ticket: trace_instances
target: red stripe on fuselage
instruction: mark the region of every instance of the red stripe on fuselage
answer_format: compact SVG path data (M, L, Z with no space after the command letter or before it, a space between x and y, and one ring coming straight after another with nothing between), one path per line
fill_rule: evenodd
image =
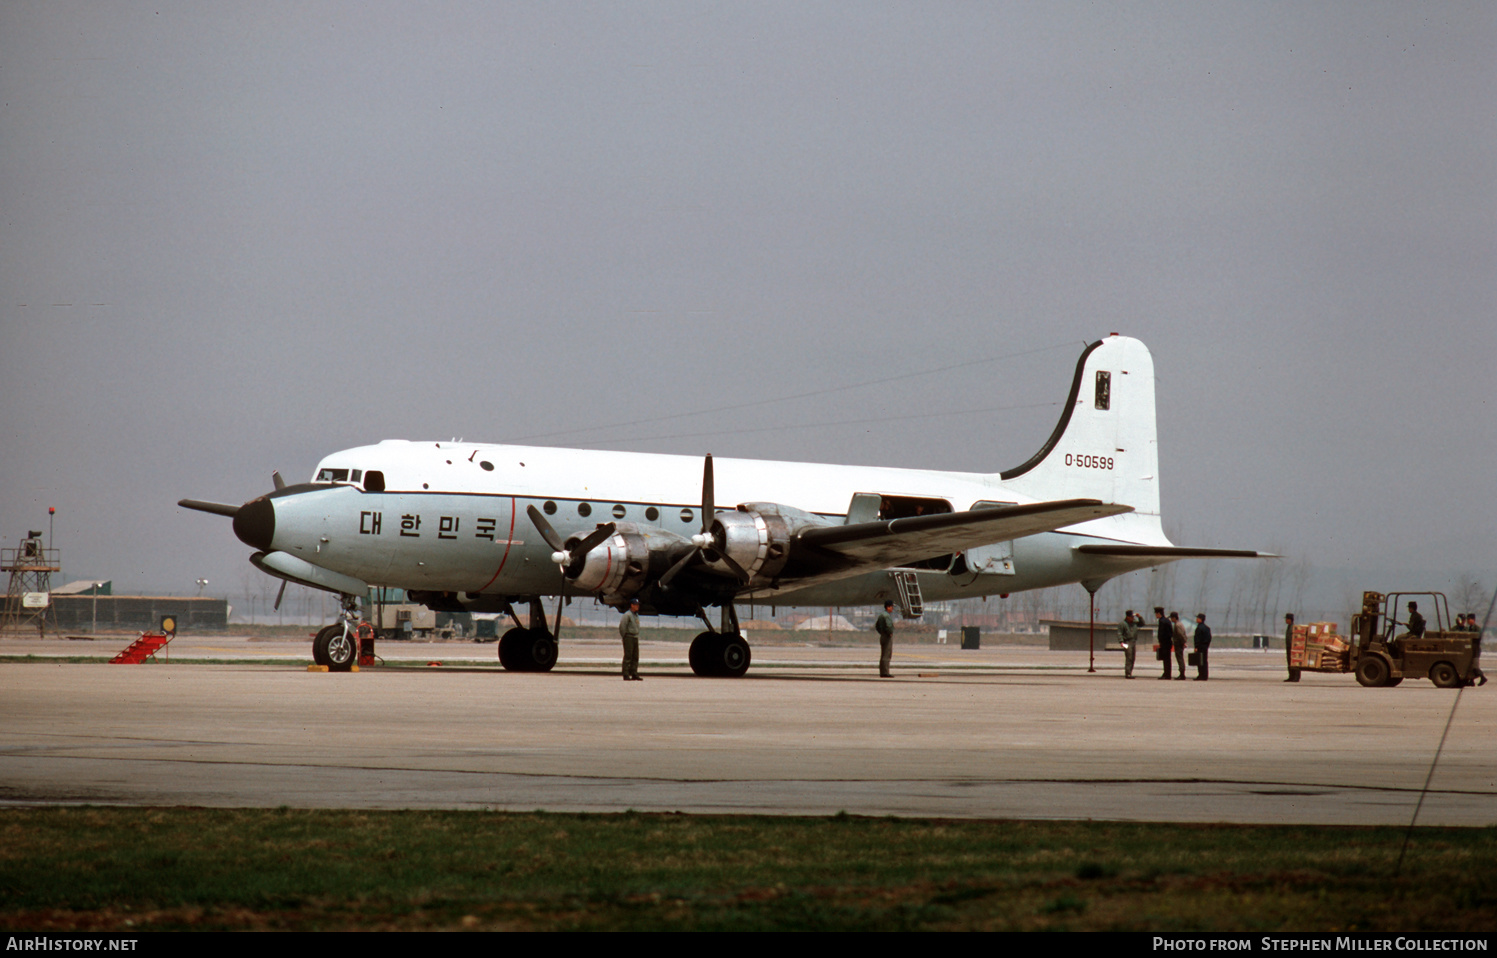
M508 556L513 547L513 537L516 511L515 498L511 496L511 520L508 532L505 552L493 577L482 587L478 590L481 594L498 579L507 561Z

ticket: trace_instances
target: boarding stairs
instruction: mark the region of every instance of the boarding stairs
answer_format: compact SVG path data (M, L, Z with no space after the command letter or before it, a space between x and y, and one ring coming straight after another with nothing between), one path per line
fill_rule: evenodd
M172 636L164 633L144 632L131 645L110 660L112 664L139 664L152 657L171 641Z
M923 613L923 600L917 571L899 568L889 573L894 582L903 617L907 619L919 618Z

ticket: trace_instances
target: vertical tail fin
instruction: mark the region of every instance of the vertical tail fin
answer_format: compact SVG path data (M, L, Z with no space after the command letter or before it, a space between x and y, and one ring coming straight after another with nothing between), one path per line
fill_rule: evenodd
M1055 430L1042 448L1024 464L999 474L1005 486L1035 499L1093 498L1133 506L1135 513L1110 519L1127 524L1129 539L1166 541L1161 530L1153 360L1146 346L1141 341L1114 334L1088 346L1079 359L1067 403Z

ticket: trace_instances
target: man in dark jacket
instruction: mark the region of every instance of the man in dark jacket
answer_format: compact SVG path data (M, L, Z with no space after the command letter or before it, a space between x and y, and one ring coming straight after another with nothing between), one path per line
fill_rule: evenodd
M1284 638L1286 653L1286 665L1289 672L1285 682L1300 682L1301 669L1292 666L1292 640L1295 618L1293 614L1289 613L1284 616L1285 626Z
M1154 607L1157 619L1157 635L1159 647L1159 653L1164 665L1164 671L1160 678L1162 680L1168 680L1172 678L1171 652L1173 636L1173 625L1165 615L1163 607Z
M1208 654L1212 636L1211 630L1205 621L1205 613L1198 613L1193 638L1194 648L1198 655L1198 673L1195 680L1200 681L1207 681L1209 676L1208 661Z
M875 629L878 635L881 649L880 660L880 677L892 677L890 669L892 654L894 630L894 621L892 612L894 604L892 600L885 600L884 609L875 622Z

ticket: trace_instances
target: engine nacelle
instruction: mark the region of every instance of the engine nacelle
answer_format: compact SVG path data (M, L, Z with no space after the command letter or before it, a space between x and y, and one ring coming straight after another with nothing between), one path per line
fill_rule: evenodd
M640 593L650 583L656 580L679 558L693 547L687 539L657 527L630 523L618 523L614 534L592 549L578 562L572 564L563 571L568 583L579 590L598 594L606 604L616 604ZM586 536L580 534L569 537L565 544L569 550Z
M797 532L809 526L821 526L829 524L825 519L795 508L774 503L745 503L737 506L736 511L720 513L714 519L711 530L714 546L736 562L749 574L751 580L773 580L783 568L789 557L790 542ZM728 567L721 563L713 567L726 571Z

